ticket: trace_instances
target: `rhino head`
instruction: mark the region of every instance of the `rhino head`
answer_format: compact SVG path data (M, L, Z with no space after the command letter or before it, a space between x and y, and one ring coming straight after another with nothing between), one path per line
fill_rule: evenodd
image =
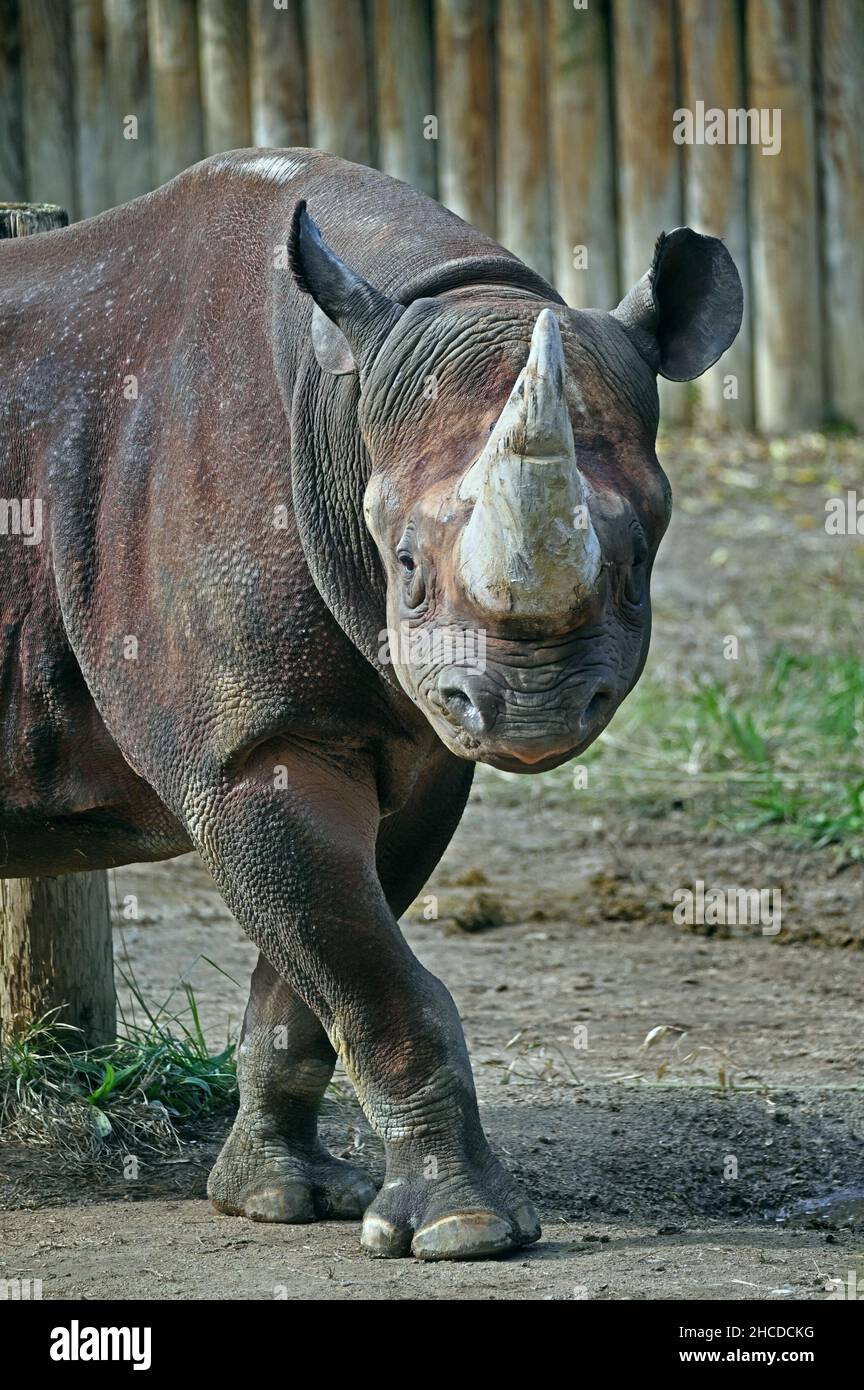
M613 312L575 311L518 287L476 284L402 306L372 286L331 251L301 203L292 227L292 264L297 282L315 301L312 330L315 353L325 372L360 372L359 422L371 465L362 508L386 575L389 656L401 685L454 754L516 773L547 770L577 755L596 738L640 676L650 643L650 572L671 511L671 489L654 453L658 418L657 374L680 382L701 375L733 341L742 320L742 288L736 268L722 243L683 227L659 238L650 269Z

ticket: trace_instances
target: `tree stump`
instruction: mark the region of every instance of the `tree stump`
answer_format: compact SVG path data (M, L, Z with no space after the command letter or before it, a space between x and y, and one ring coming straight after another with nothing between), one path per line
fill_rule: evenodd
M50 1010L60 1008L59 1020L81 1029L85 1046L111 1040L117 1035L110 912L107 873L100 871L22 879L0 879L0 1034L17 1035ZM0 204L0 239L34 234L68 225L68 215L62 208L45 204L6 204Z
M104 870L51 877L0 880L0 1027L5 1035L17 1035L52 1009L60 1009L57 1020L81 1029L85 1046L113 1040L117 1033L108 880Z

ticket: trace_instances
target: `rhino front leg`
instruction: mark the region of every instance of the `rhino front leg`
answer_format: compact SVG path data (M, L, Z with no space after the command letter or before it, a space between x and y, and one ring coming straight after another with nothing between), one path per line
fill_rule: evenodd
M374 1197L377 1190L366 1172L332 1156L316 1137L319 1105L334 1070L336 1054L320 1022L261 955L255 968L238 1051L239 1108L235 1122L208 1181L208 1195L219 1211L260 1221L303 1223L326 1218L360 1218Z
M188 811L189 826L232 911L288 984L316 1015L343 1061L369 1120L386 1144L387 1172L383 1189L365 1215L362 1244L373 1255L462 1259L497 1255L538 1238L536 1214L490 1150L480 1123L469 1060L456 1008L445 986L418 963L401 934L377 874L375 852L380 821L374 768L342 770L323 758L281 750L261 755L261 769L247 765L242 780L204 799L205 812ZM273 762L288 766L288 791L272 789Z

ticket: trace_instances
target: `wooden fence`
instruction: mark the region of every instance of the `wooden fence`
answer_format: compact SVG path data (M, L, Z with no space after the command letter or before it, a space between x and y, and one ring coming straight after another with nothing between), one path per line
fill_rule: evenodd
M378 166L427 190L549 276L573 306L610 308L647 266L657 231L684 222L725 237L741 270L747 298L746 328L724 361L695 388L663 385L664 415L671 423L685 421L695 402L707 422L780 431L813 427L832 417L864 425L864 0L496 0L176 0L0 0L0 200L57 201L82 218L148 190L208 153L241 146L312 144ZM755 143L731 141L728 113L749 111ZM679 110L694 115L693 143L675 141L683 132ZM780 148L771 153L773 113L780 110ZM717 110L723 114L726 138L718 142Z

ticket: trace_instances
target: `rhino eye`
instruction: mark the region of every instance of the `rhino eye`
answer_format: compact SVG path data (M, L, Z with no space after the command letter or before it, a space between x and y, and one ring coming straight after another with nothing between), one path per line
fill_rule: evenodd
M623 588L625 603L632 608L638 608L642 606L645 598L647 583L647 554L637 552L630 567L626 571Z
M422 572L411 555L406 552L399 552L398 558L402 572L403 583L402 590L404 603L409 610L417 610L426 600L426 588Z
M640 608L644 600L646 585L646 565L641 561L633 564L627 572L624 585L624 597L627 604L632 608Z

